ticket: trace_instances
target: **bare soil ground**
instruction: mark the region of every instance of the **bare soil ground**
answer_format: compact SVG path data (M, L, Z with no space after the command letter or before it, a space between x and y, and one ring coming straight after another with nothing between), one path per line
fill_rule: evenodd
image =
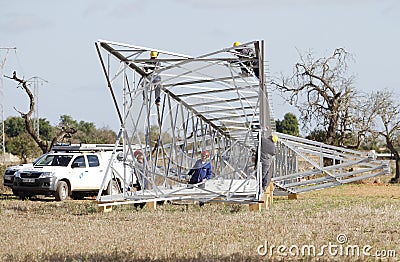
M394 261L400 259L400 185L352 184L303 194L296 200L289 200L285 197L276 197L271 209L260 212L249 212L247 205L217 204L207 204L201 208L197 205L180 205L167 203L154 210L145 209L139 210L130 205L118 206L109 213L98 213L96 203L92 200L56 202L49 198L22 201L12 196L9 191L3 190L0 199L0 261L236 261L297 260L310 261L325 260L348 261L375 261L376 250L381 257L385 250L385 261ZM361 247L370 246L369 252L352 255L345 252L348 245ZM316 247L316 253L300 253L302 248ZM342 244L338 242L338 236L348 240ZM283 252L278 252L278 246L287 247ZM296 253L296 247L300 248Z

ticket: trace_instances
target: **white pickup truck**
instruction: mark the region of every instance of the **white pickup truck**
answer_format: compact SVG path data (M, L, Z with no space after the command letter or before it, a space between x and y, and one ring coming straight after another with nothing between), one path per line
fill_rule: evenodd
M133 186L138 182L131 166L125 163L114 155L106 178L106 171L112 157L112 150L105 151L98 147L91 151L91 146L77 146L74 148L62 147L58 153L56 148L53 153L48 154L37 162L34 166L16 171L13 183L13 191L22 198L30 197L34 195L54 195L57 201L61 201L65 200L70 196L75 199L80 199L89 194L94 195L98 193L102 184L104 185L102 189L109 192L118 193L122 191L121 187ZM122 185L124 177L128 184Z

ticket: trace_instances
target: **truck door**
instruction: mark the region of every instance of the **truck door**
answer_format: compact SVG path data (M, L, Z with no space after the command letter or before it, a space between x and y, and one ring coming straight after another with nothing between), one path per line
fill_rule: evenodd
M71 171L71 186L73 190L84 190L88 188L89 178L88 179L89 171L86 162L85 157L82 155L78 155L73 161L71 165L72 170Z
M103 180L105 171L102 165L100 165L100 161L98 155L94 154L88 154L86 156L88 164L88 173L87 180L88 188L98 190L100 187Z

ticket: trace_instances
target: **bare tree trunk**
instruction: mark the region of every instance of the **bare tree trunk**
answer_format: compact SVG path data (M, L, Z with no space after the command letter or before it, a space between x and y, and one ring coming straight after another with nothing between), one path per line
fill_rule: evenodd
M399 183L400 179L400 159L396 159L396 172L395 177L391 179L391 183Z
M387 139L387 146L390 151L394 156L396 165L395 170L396 168L396 172L395 177L390 180L391 183L398 183L400 179L400 157L399 153L395 148L390 140L388 141Z
M334 143L334 139L336 132L336 128L332 125L334 124L330 124L328 128L327 135L327 139L326 143L330 145L333 145Z
M61 127L59 133L54 137L50 143L41 139L36 131L33 127L31 117L34 111L35 100L33 95L27 85L27 81L22 79L18 78L15 70L12 77L6 77L13 80L17 81L27 94L30 100L30 104L28 113L24 113L15 109L21 116L25 121L25 127L30 136L32 137L44 154L50 151L54 144L61 140L65 137L69 136L69 137L73 134L77 132L77 130L73 128L65 127Z

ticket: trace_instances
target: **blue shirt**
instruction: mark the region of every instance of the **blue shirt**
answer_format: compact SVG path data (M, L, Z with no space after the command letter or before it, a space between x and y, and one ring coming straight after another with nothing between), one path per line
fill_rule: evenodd
M207 161L203 164L201 159L197 160L193 168L189 171L188 175L191 176L189 183L190 184L196 184L202 182L202 180L207 179L211 179L212 175L212 166L210 162L208 161Z

